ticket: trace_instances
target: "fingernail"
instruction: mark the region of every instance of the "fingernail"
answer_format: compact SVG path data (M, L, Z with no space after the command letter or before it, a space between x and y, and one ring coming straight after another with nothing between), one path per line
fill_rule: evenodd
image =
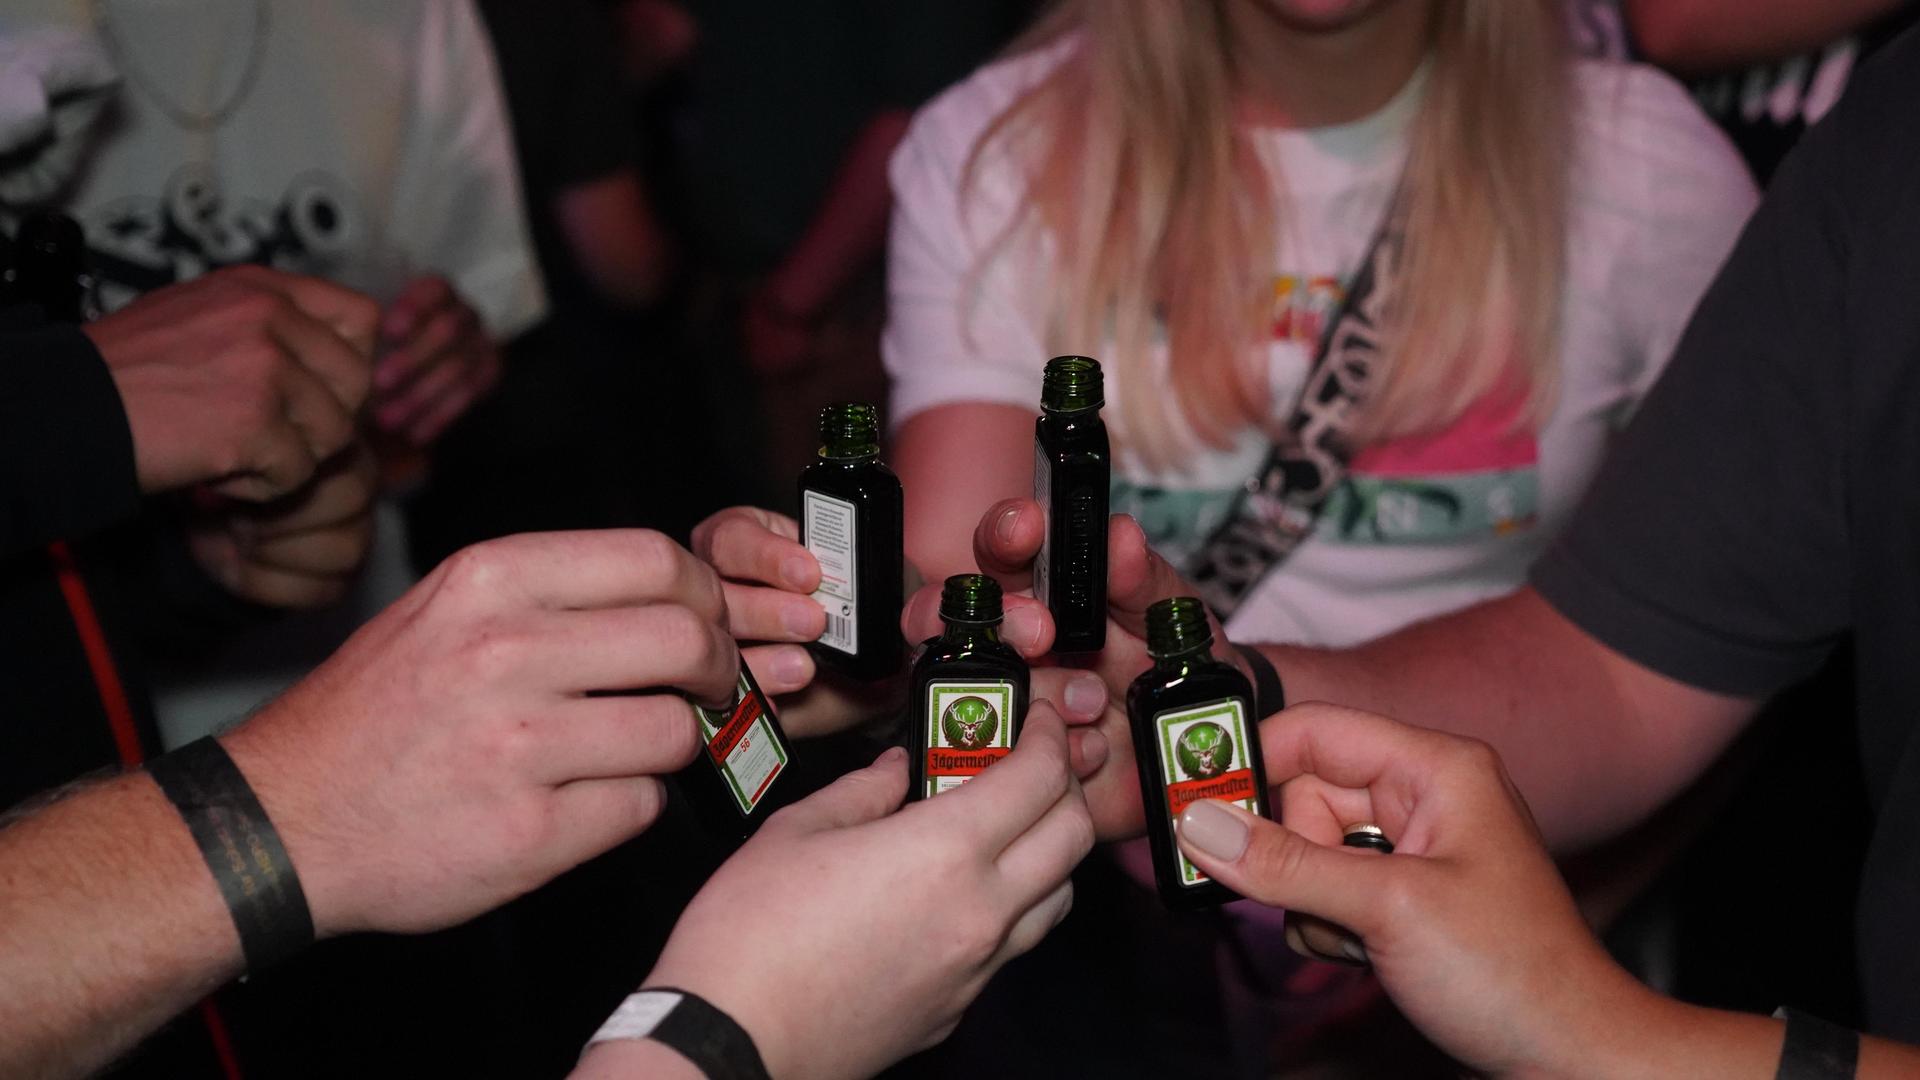
M1217 859L1229 862L1237 860L1247 848L1250 838L1250 831L1241 819L1213 800L1203 799L1188 806L1181 816L1179 835L1187 840L1197 849Z
M784 608L781 613L781 624L790 636L804 640L808 640L818 637L823 629L820 609L817 605L795 603Z
M1098 770L1106 761L1110 752L1109 744L1104 734L1096 730L1086 730L1081 734L1079 742L1081 763L1087 775Z
M1032 656L1038 649L1042 630L1038 610L1030 607L1019 607L1006 611L1003 622L1003 638L1011 640L1024 655Z
M1082 673L1069 681L1064 692L1064 702L1069 713L1080 718L1093 718L1104 710L1107 700L1106 684L1097 676Z
M1020 512L1020 507L1016 506L1003 511L995 522L993 531L996 538L1004 543L1010 543L1014 538L1014 527Z
M1370 960L1364 946L1357 938L1347 937L1341 941L1340 949L1343 956L1357 965L1366 966L1370 964Z
M786 583L795 589L806 589L813 576L809 560L797 554L785 558L781 565L781 574Z
M784 648L775 654L771 667L775 676L782 685L797 687L807 682L810 677L810 662L804 650L799 648Z
M875 760L874 765L888 765L905 759L907 753L903 747L892 746L882 752Z

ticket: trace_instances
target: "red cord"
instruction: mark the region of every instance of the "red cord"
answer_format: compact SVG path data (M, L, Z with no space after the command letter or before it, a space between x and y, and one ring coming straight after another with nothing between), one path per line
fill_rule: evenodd
M71 616L112 733L122 765L133 769L143 764L145 757L132 708L96 611L69 544L63 541L52 542L48 550L59 586ZM200 1014L226 1080L244 1080L227 1026L212 996L200 1002Z

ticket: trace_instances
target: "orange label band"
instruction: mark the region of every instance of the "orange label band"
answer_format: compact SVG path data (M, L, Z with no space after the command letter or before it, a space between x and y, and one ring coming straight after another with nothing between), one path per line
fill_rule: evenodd
M736 705L728 721L714 735L708 745L709 752L716 763L722 763L747 734L749 729L761 714L757 696L747 692Z
M928 776L971 776L979 774L996 761L1011 752L1007 747L991 747L975 750L964 750L942 747L936 747L928 750L926 772Z

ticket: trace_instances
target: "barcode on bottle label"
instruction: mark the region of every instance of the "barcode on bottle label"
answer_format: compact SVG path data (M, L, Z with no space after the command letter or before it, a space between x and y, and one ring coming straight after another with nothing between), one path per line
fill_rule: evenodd
M821 574L820 584L812 596L827 614L827 629L819 640L822 644L852 655L858 654L858 560L856 511L852 503L811 490L803 492L803 542L819 563Z

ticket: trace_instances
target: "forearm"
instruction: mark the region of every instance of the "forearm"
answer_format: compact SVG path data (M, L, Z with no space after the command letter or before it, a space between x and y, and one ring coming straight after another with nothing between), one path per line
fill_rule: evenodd
M1641 989L1632 1005L1592 1018L1584 1044L1547 1072L1557 1075L1597 1075L1687 1078L1704 1076L1765 1078L1776 1075L1785 1039L1786 1022L1768 1017L1697 1007ZM1873 1037L1862 1037L1856 1075L1861 1080L1913 1076L1920 1067L1920 1048Z
M73 1076L99 1069L242 970L239 939L205 863L183 822L152 781L140 773L89 786L0 831L0 1076Z
M905 109L893 109L876 114L860 132L849 149L826 196L807 229L767 282L771 299L785 313L805 317L818 316L861 267L879 254L885 241L891 199L887 174L888 162L906 132L912 115Z
M1679 791L1723 750L1752 711L1753 703L1700 691L1640 667L1584 634L1529 589L1346 651L1261 645L1280 673L1289 702L1329 701L1484 740L1498 748L1550 844L1564 851L1596 843L1643 819Z
M1625 11L1633 41L1651 62L1684 74L1707 74L1782 58L1819 47L1896 9L1903 0L1831 0L1812 4L1799 0L1627 0Z

